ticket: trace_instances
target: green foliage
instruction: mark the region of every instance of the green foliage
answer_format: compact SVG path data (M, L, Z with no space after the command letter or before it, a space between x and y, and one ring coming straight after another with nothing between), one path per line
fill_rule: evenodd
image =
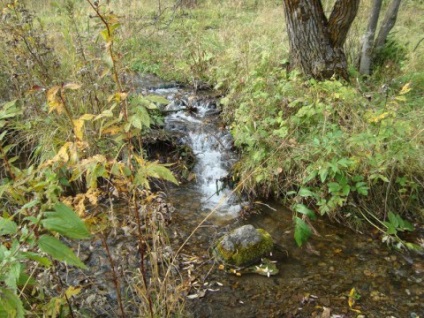
M399 67L407 58L407 50L405 46L404 46L392 36L389 36L385 44L379 51L375 53L374 62L376 67L386 67L388 63L392 64L391 67L393 67L393 64Z
M68 207L62 203L59 203L54 206L55 212L44 212L45 219L41 221L42 226L50 231L54 231L60 233L60 234L73 239L83 239L88 238L90 234L86 227L79 217L75 213L75 212Z
M38 245L42 251L46 253L55 259L68 263L70 265L76 266L84 269L88 269L75 255L70 248L69 248L59 240L52 236L46 235L41 235L38 240Z
M6 288L2 287L0 287L0 317L10 317L23 318L24 316L24 309L22 303L17 295L12 291Z
M30 216L23 218L19 228L17 223L10 218L0 217L0 223L1 227L0 236L10 243L0 245L0 281L5 285L0 289L1 299L1 309L4 315L14 317L23 317L23 304L21 300L18 296L20 286L34 285L36 282L25 273L28 261L34 261L44 267L50 267L52 264L48 257L56 259L81 268L87 268L78 258L73 251L58 239L46 233L38 237L38 233L52 230L61 233L65 236L72 238L87 238L91 235L87 230L82 222L71 209L62 204L56 204L55 207L56 212L46 212L37 216ZM28 209L31 205L27 203L26 208ZM69 232L63 230L69 228ZM46 253L49 257L44 256Z
M291 203L295 215L295 240L300 246L310 234L307 224L297 214L314 220L315 212L339 219L352 217L350 206L373 208L376 214L382 216L385 210L390 208L407 213L419 207L420 192L414 179L418 176L422 180L424 171L418 163L422 161L422 135L418 129L422 114L418 109L411 109L419 116L413 119L404 107L411 84L404 85L387 100L382 96L378 102L371 105L353 88L336 81L317 82L312 80L307 82L290 73L288 82L286 74L277 68L267 69L259 65L257 71L251 73L250 80L241 91L228 96L222 101L227 108L234 104L238 105L233 114L235 123L232 130L236 145L242 149L243 156L235 171L243 181L244 190L252 195L279 196L286 194L286 202ZM375 204L371 198L385 198L385 206ZM400 180L406 181L402 186Z
M148 189L153 178L179 183L165 166L155 162L149 162L143 158L143 149L136 153L135 142L141 143L141 134L148 133L152 125L161 125L161 116L156 113L158 104L168 103L164 98L133 93L122 81L123 67L120 63L117 47L121 26L118 17L104 7L92 4L98 23L81 32L75 18L76 8L68 2L66 8L70 24L59 29L70 42L66 45L79 50L67 49L63 51L59 43L47 35L43 27L23 3L15 1L2 8L2 19L5 27L0 30L0 37L10 44L1 51L0 72L16 80L9 82L8 96L0 96L0 100L12 100L0 105L0 156L1 160L0 200L2 204L0 220L0 316L23 317L25 308L33 307L33 302L47 302L46 306L40 306L48 316L66 315L60 308L67 305L64 295L43 300L41 296L27 297L24 287L38 284L27 272L30 264L36 263L41 266L37 270L51 270L53 260L83 269L88 268L62 240L61 236L74 240L90 238L91 234L84 221L87 216L84 200L88 201L96 207L100 193L99 188L106 192L112 188L119 189L130 197L138 198L143 189ZM64 195L71 193L84 199L77 205L71 207L64 204ZM91 40L85 42L82 33L89 38L96 35L104 45L92 44ZM26 65L33 65L32 69L27 69Z
M398 215L393 213L394 212L389 212L388 217L388 221L383 222L383 223L387 228L386 233L389 235L394 235L398 233L398 232L409 231L413 231L414 229L413 225L409 222L403 219Z
M295 223L295 227L294 238L296 242L299 247L304 243L307 241L311 234L311 230L304 220L296 216L294 219Z

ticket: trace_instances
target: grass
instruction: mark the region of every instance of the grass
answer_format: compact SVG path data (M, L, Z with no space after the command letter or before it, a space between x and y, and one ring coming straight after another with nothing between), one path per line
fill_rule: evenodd
M171 176L127 147L132 137L149 133L146 112L140 111L140 121L132 108L126 108L126 93L134 94L134 88L127 85L124 78L133 72L154 73L162 78L175 80L191 85L207 84L222 94L223 118L231 129L241 158L234 168L234 176L240 180L239 188L252 197L263 196L279 198L292 207L296 224L306 233L307 227L303 220L321 214L357 227L364 215L401 242L400 218L406 218L418 224L424 220L423 198L424 171L423 154L424 42L417 46L422 37L424 4L412 1L403 4L391 38L393 45L386 49L383 59L371 78L363 79L356 73L360 41L367 22L370 4L363 2L346 44L346 53L350 62L351 84L347 85L336 81L317 82L305 79L295 71L287 73L284 65L290 57L281 2L268 0L228 1L200 1L196 7L186 8L171 1L143 1L125 0L101 1L106 17L111 9L121 23L113 37L113 52L108 51L112 44L99 35L104 28L86 1L68 0L61 3L44 0L27 2L24 10L15 15L15 20L5 19L0 34L6 45L0 49L0 102L18 100L20 113L1 113L1 138L3 166L1 186L4 218L18 221L17 215L40 215L66 194L80 195L88 200L94 188L118 189L131 185L126 194L130 206L141 196L137 189L149 187L144 171L171 181ZM145 254L153 265L147 271L154 276L148 283L142 273L132 278L133 303L137 303L140 316L161 316L184 315L180 296L184 287L183 281L170 276L161 281L169 263L155 263L154 256L168 244L165 238L156 235L165 225L153 222L152 232L140 233L138 237L152 237ZM11 173L4 167L15 162L20 164ZM389 214L398 224L384 225ZM334 2L327 0L323 4L328 11ZM46 308L40 297L40 313ZM63 105L69 108L70 117L63 110ZM30 207L18 213L23 205ZM130 162L131 154L137 163ZM57 95L52 93L59 86Z

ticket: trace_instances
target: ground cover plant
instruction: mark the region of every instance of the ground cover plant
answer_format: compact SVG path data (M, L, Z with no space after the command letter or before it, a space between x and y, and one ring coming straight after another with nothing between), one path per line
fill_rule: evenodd
M167 167L144 158L142 138L161 120L155 111L159 98L137 94L131 84L130 77L135 72L155 74L165 79L176 80L199 89L207 87L221 93L222 116L231 130L240 156L232 175L239 181L238 189L250 198L273 197L292 207L296 242L301 246L311 233L314 219L319 216L330 217L356 229L372 226L382 233L381 239L400 248L420 249L402 236L422 224L424 217L423 199L424 167L423 157L424 47L422 38L424 4L419 1L405 1L400 9L397 23L384 47L377 54L372 75L363 78L357 71L360 43L368 19L369 3L362 3L344 46L349 65L349 82L333 79L322 81L307 78L297 71L289 68L288 41L281 2L268 0L220 1L220 6L212 1L44 1L10 1L2 4L2 23L0 37L5 44L0 50L0 154L1 158L0 279L0 315L23 317L30 310L36 315L58 316L72 314L70 298L80 292L75 286L65 286L51 294L37 283L37 273L50 270L61 263L83 268L84 264L60 238L79 240L95 235L105 238L111 215L98 208L99 201L117 194L128 203L128 213L138 226L139 252L142 258L158 257L166 244L161 221L140 218L139 208L154 201L149 189L151 180L157 178L177 182ZM130 301L117 292L120 315L124 316L129 303L135 303L140 316L163 317L182 312L182 304L174 291L183 289L183 280L170 278L170 261L163 260L156 268L146 269L141 261L135 296ZM121 291L112 256L110 257L116 291ZM335 1L323 1L327 14ZM158 273L155 281L147 279L146 272ZM107 251L107 240L102 238L103 248Z

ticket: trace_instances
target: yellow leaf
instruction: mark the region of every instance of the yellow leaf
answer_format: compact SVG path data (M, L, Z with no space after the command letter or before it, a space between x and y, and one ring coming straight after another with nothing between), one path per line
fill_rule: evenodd
M408 83L403 86L399 94L402 95L406 94L411 90L409 81Z
M385 112L377 116L370 118L369 122L373 123L377 123L379 122L390 115L390 113L389 112Z
M141 166L145 166L145 160L142 158L143 157L136 154L135 155L134 153L133 158L136 159L137 163Z
M118 133L122 132L122 127L115 125L108 127L104 129L102 129L101 133L103 134L107 134L114 135Z
M351 309L355 303L357 296L356 289L354 288L353 287L350 291L348 298L348 304Z
M106 18L109 24L113 24L110 27L110 28L112 32L114 31L120 26L119 21L119 16L116 15L112 13L112 14L107 15Z
M397 96L396 95L395 100L399 101L404 102L407 100L405 96Z
M86 114L82 115L79 119L81 120L88 121L92 120L95 116L96 115L90 114Z
M108 98L108 102L111 102L113 100L117 102L120 102L126 99L128 95L128 93L123 92L119 92L109 96Z
M59 96L58 97L58 93L61 88L60 86L54 86L48 90L47 93L47 102L49 109L49 113L53 111L53 110L57 111L58 114L60 114L64 111L64 107L63 102Z
M74 127L74 131L75 135L78 140L82 140L83 138L83 133L82 129L84 124L84 120L80 119L74 119L73 122Z
M108 29L105 29L101 31L100 34L105 41L108 42L110 41L110 35Z
M102 114L97 115L94 119L95 121L99 119L101 119L105 117L113 117L113 113L112 110L106 110L101 113Z
M105 68L101 73L99 78L101 79L106 76L110 73L110 68Z
M58 152L56 156L53 159L54 162L61 161L66 162L70 161L69 160L68 150L71 144L70 142L66 142L61 148Z
M70 286L66 291L65 293L67 298L69 298L76 295L80 293L81 289L81 287L78 287Z
M79 217L83 217L85 215L86 209L85 203L84 201L85 197L82 193L81 195L81 199L75 204L74 205L74 209L77 214Z
M95 188L90 188L86 193L86 197L92 205L96 206L98 202L98 197L100 196L100 192L99 189Z
M74 83L66 83L68 84L64 84L63 88L66 89L76 90L80 88L81 86L80 84Z

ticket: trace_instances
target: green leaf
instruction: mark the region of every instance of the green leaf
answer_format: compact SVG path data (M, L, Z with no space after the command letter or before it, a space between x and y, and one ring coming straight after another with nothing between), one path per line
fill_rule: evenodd
M147 168L147 176L149 177L161 179L172 182L173 183L178 185L179 183L178 182L170 170L168 169L163 165L156 163L158 162L154 162L152 163L148 163Z
M321 168L319 171L320 179L322 183L324 183L327 177L329 172L328 168Z
M389 222L396 228L400 227L399 226L399 222L398 218L393 212L389 212L388 215Z
M33 286L37 284L37 282L35 278L29 275L22 271L20 274L19 279L17 283L17 284L19 287L26 286Z
M344 196L348 196L350 192L350 188L351 189L349 185L348 184L344 184L342 187L342 193L340 193Z
M24 318L24 308L22 303L18 296L12 291L10 289L4 288L0 286L0 318L7 318L11 317L18 318Z
M294 210L299 213L307 215L309 218L313 220L316 219L316 216L314 212L308 208L303 204L297 204L294 206Z
M46 212L43 214L47 217L41 221L41 224L47 229L51 231L55 231L67 237L75 239L80 239L89 238L90 234L88 230L83 221L79 218L75 212L63 203L59 203L54 206L55 212Z
M393 235L397 233L397 231L396 227L395 227L389 222L383 222L383 223L387 228L386 233L390 235Z
M164 105L168 105L169 104L169 100L161 96L157 95L149 95L145 97L145 98L152 102Z
M351 160L347 158L343 158L338 161L337 162L339 165L345 168L349 167L352 163L352 160Z
M414 227L411 223L405 220L401 220L403 221L403 229L409 231L414 231L415 228Z
M14 221L1 217L0 218L0 236L7 235L12 235L16 233L17 233L18 228L16 223Z
M39 199L35 199L25 204L21 207L20 211L25 211L23 210L31 208L39 204L40 202L40 200Z
M19 279L21 271L21 264L17 262L15 262L9 264L9 268L6 276L4 280L4 282L6 285L7 286L13 290L17 291L17 283Z
M369 179L371 180L378 179L379 179L387 183L389 183L389 179L385 176L381 174L377 174L379 173L370 175Z
M297 217L295 217L295 230L294 237L296 242L299 247L303 245L303 243L307 241L311 234L311 231L309 227L301 218Z
M305 184L314 179L315 179L316 175L317 177L318 171L316 170L311 170L313 171L309 173L304 180L304 184Z
M402 219L402 217L401 216L390 211L388 215L389 222L384 222L388 227L392 226L393 227L398 231L405 231L405 230L409 231L413 231L414 229L413 225L409 222L406 220Z
M137 115L133 115L128 118L129 123L134 127L138 129L142 129L142 123L141 118Z
M35 261L47 268L51 266L52 264L51 260L45 257L43 257L36 253L30 252L23 252L22 255L27 258Z
M41 250L57 260L65 262L70 265L73 265L83 269L88 269L81 260L75 255L73 251L59 240L51 236L47 235L41 235L38 241L38 244Z
M369 189L366 183L364 182L357 182L355 186L357 192L360 194L365 196L368 195L368 189Z
M328 182L328 188L330 193L338 193L342 188L339 183L334 182L330 182L329 184Z
M314 197L314 199L317 195L313 192L306 188L302 188L304 187L300 188L300 189L298 193L299 196L304 197Z

